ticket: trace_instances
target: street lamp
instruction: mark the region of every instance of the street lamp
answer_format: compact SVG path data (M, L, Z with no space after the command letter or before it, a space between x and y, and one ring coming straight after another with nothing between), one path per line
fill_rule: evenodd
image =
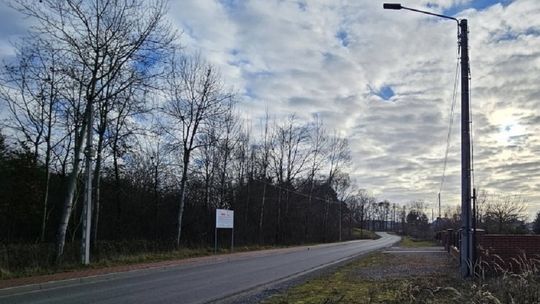
M459 20L453 17L415 9L406 7L398 3L383 3L383 9L400 10L402 9L456 21L458 25L458 35L460 52L461 74L461 166L462 181L461 206L461 218L462 224L460 250L460 268L462 276L467 277L473 275L472 270L474 261L473 257L474 255L473 251L476 246L473 245L473 236L471 233L471 225L472 221L471 212L471 159L470 136L469 81L468 33L467 19L463 19Z

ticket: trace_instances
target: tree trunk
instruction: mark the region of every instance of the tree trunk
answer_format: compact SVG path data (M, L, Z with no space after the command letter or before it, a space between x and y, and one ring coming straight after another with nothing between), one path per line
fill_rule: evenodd
M46 230L46 226L48 219L48 200L50 185L50 170L51 148L52 122L53 103L51 98L49 101L49 106L48 110L49 116L47 120L46 148L45 155L45 187L43 197L43 210L41 232L40 241L43 242L45 241ZM51 92L53 87L51 85Z
M311 178L310 185L310 189L308 198L307 205L304 211L304 229L303 240L304 244L308 239L309 227L309 217L311 213L312 201L312 197L314 186L313 178Z
M116 216L117 226L119 222L121 217L122 209L120 197L120 177L118 159L118 153L119 155L118 146L118 139L116 134L113 144L113 166L115 181L115 197L116 209L117 213Z
M76 137L76 141L74 149L74 158L72 171L68 176L66 196L65 196L63 209L57 233L56 248L56 261L59 262L64 250L66 234L69 221L72 211L74 196L77 184L77 179L80 167L80 158L81 150L85 136L85 133L87 125L83 122L79 133Z
M159 179L158 171L159 159L159 154L157 157L158 159L155 165L154 170L155 168L154 175L154 185L153 189L154 203L155 208L154 213L154 236L156 240L159 238L159 204L160 204L159 199L159 195L158 191L159 183L158 185Z
M95 195L94 215L93 220L94 220L92 233L92 242L96 245L98 235L100 208L101 179L101 169L102 165L103 153L104 138L107 127L107 117L108 113L107 100L102 106L101 104L99 110L99 122L97 134L98 134L98 140L96 150L97 154L95 168L94 173Z
M329 204L328 200L325 200L325 210L323 219L324 225L323 223L324 230L323 241L326 242L327 242L328 228L328 222L329 208Z
M291 236L289 214L289 213L290 192L286 191L285 209L283 221L283 228L281 229L282 233L282 240L285 242L290 242L291 240Z
M263 190L261 204L260 212L259 217L259 243L261 246L264 242L264 234L263 227L264 211L266 195L266 190L267 186L266 181L263 185Z
M190 153L190 150L184 150L183 167L180 188L180 197L178 214L177 223L177 227L176 248L180 248L180 243L182 228L182 221L185 204L185 188L187 180L188 169Z
M275 238L274 242L275 244L279 244L281 240L280 241L281 229L281 190L282 189L278 188L278 192L277 211L277 221L275 233Z
M46 230L46 226L48 219L48 200L50 184L50 145L48 142L47 147L45 163L45 187L43 197L43 209L42 220L40 240L42 242L46 241L45 240Z
M220 180L220 207L224 207L225 196L226 188L225 190L226 178L226 174L228 163L229 153L228 148L229 150L227 143L225 146L224 160L223 163L223 168Z
M98 234L98 229L100 209L101 175L100 173L101 169L103 144L104 133L104 129L102 133L100 129L97 146L97 153L94 176L95 180L94 182L95 184L95 207L93 229L92 241L95 245L97 240Z
M48 216L47 211L48 213L48 196L50 185L50 170L46 164L45 181L45 187L43 197L43 208L42 221L40 238L40 242L45 242L46 227Z
M244 220L244 231L248 232L248 223L249 209L250 191L250 186L251 178L248 177L248 179L246 185L246 202ZM252 236L252 235L250 232L250 236L249 238L251 242Z

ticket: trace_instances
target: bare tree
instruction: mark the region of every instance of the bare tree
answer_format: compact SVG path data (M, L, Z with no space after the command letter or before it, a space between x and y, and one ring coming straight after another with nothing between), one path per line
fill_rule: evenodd
M371 195L365 191L361 191L358 193L360 208L360 212L358 218L360 222L360 227L363 228L363 223L365 220L372 219L370 216L371 212L372 212L371 208L376 202L376 198Z
M199 137L200 148L196 157L199 168L197 168L201 175L204 182L204 202L205 206L209 211L214 205L214 185L217 172L218 163L217 153L218 155L216 143L219 141L220 136L218 128L212 123Z
M489 232L504 233L514 233L520 230L525 231L522 227L526 218L526 202L520 197L516 195L488 195L487 197L486 210L484 216L484 226Z
M335 134L330 137L328 145L329 149L327 156L328 166L328 176L327 181L331 186L337 173L345 166L349 163L351 159L349 146L347 139L346 139Z
M308 146L307 146L309 137L307 125L301 124L298 120L295 115L291 115L280 125L276 125L273 136L272 151L273 168L278 182L288 184L300 173L305 169L305 165L310 155Z
M261 167L261 177L263 184L263 191L261 199L261 203L259 213L258 230L259 238L259 242L261 245L264 241L264 233L263 229L264 219L264 215L266 199L267 186L268 182L267 178L268 174L268 169L270 164L271 142L269 131L269 115L267 109L263 126L262 144L260 146L260 162L259 166Z
M275 125L273 136L271 153L272 165L278 185L281 187L292 187L292 182L304 169L309 156L309 149L307 145L308 141L308 130L306 125L299 123L295 115L291 115L281 124ZM280 242L282 231L282 191L279 187L278 191L277 214L277 220L275 234L275 241ZM289 191L286 191L285 209L284 216L286 220L288 215Z
M342 218L343 204L352 196L355 189L354 185L351 183L350 176L345 173L341 173L335 176L334 182L334 186L333 188L336 194L337 198L337 203L339 204L338 215L338 229L339 233L338 236L338 240L341 241L342 237ZM328 207L324 218L328 218Z
M150 109L146 104L148 98L148 94L146 88L146 75L142 75L134 71L126 71L116 82L112 82L104 91L102 96L97 100L97 120L96 127L97 132L96 158L94 168L95 200L93 230L93 243L97 241L101 203L101 169L106 156L105 153L107 148L113 157L114 173L116 188L117 219L121 216L120 181L120 177L118 161L122 150L120 146L134 136L137 126L129 121L136 116L140 116L150 111ZM117 85L123 86L130 82L129 88L119 93L117 91Z
M390 202L386 200L383 201L378 203L380 210L380 215L379 213L380 219L381 224L382 223L381 227L385 232L388 228L387 225L388 221L388 217L390 205Z
M230 107L222 116L220 127L222 131L222 139L218 142L221 162L220 171L220 183L219 187L220 191L219 201L220 207L225 207L225 199L227 184L229 177L228 175L232 154L238 143L238 138L239 126L235 116ZM232 104L228 105L232 107Z
M60 93L64 77L59 70L62 52L56 49L48 42L41 39L36 35L31 35L17 45L18 53L16 63L6 64L6 68L1 78L0 93L0 99L6 102L11 115L6 124L17 131L22 146L31 145L35 163L43 161L44 173L43 207L40 241L44 242L48 217L48 207L51 161L53 149L60 141L53 130L58 122L58 114L55 108L61 98Z
M251 187L254 180L255 168L255 162L256 152L251 141L251 125L245 124L243 127L239 125L238 134L236 135L237 141L236 149L234 150L233 167L237 174L237 185L240 191L245 185L245 199L244 222L244 227L248 228L248 219L250 211Z
M208 124L226 114L232 101L232 94L225 91L221 83L220 76L212 65L206 63L198 56L183 56L179 58L175 55L171 60L169 74L166 81L165 93L166 103L164 111L169 117L171 123L167 129L173 143L180 151L182 158L182 169L179 192L180 198L178 209L176 243L179 248L182 229L182 219L184 211L186 186L191 155L194 150L202 146L198 137Z
M351 211L352 216L360 229L360 237L362 238L363 229L369 228L365 226L365 222L369 219L370 208L377 200L365 190L361 189L357 191L347 199L348 206Z
M324 158L327 148L327 138L323 124L319 117L315 115L314 120L309 127L310 155L310 165L307 180L309 184L309 191L307 205L304 211L304 233L303 235L304 241L308 239L309 222L312 205L312 198L315 185L315 178L319 171L320 171L323 164Z
M117 1L107 0L78 1L72 0L44 0L39 2L28 0L15 0L12 5L19 11L35 20L36 24L31 30L64 51L63 57L70 62L64 69L69 77L78 84L79 95L84 102L84 110L85 122L76 125L74 150L63 211L57 233L57 259L62 255L68 223L72 211L76 182L80 167L80 155L87 128L91 129L94 125L88 125L92 120L92 108L104 95L105 90L128 70L139 67L146 62L142 58L153 56L172 42L175 35L164 21L166 6L164 1L154 1L148 2L140 0ZM131 83L117 86L112 95L119 94L128 89ZM93 138L86 138L90 149Z

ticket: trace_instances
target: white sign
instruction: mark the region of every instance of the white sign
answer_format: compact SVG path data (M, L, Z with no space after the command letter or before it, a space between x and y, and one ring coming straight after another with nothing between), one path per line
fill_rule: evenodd
M233 228L234 222L234 211L232 210L220 209L216 209L216 228Z

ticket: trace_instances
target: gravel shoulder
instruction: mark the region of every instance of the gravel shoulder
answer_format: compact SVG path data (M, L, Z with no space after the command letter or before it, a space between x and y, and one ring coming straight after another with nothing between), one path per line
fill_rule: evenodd
M400 303L410 302L412 297L418 294L418 290L436 290L437 288L459 284L458 265L441 247L424 247L408 248L395 246L388 249L357 258L342 265L313 275L300 281L293 281L272 290L267 290L243 303L262 303L266 304L301 303ZM452 296L448 294L448 302L443 296L439 303L452 303Z

